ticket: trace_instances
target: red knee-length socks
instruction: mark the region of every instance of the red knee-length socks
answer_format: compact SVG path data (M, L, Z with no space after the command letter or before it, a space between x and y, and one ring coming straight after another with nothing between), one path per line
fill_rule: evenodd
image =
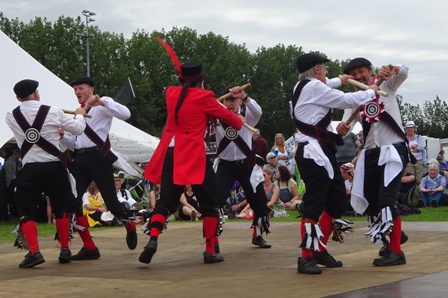
M394 223L393 227L392 232L390 235L390 240L389 249L393 251L398 254L402 254L401 247L401 217L397 216L393 223Z
M58 232L59 242L61 246L61 250L63 248L69 248L69 237L70 219L66 216L65 212L62 217L63 218L56 218L55 220L56 228Z
M87 219L86 215L75 218L77 219L76 220L76 224L84 228L83 231L82 231L78 229L78 232L83 242L84 247L88 250L93 250L97 247L96 246L89 231L89 228Z
M334 228L332 223L333 219L328 213L324 211L320 219L319 224L320 227L323 234L322 244L327 245L329 239ZM323 245L319 245L319 251L323 251L327 249L322 246Z
M157 237L160 235L161 231L161 229L156 226L158 226L162 227L165 225L166 221L166 216L165 216L161 214L155 214L151 217L151 221L150 236L153 237ZM154 226L154 223L158 223L160 224L155 224Z
M39 250L38 238L38 234L37 227L35 221L30 220L21 224L21 230L27 242L30 249L30 253L33 254L38 250Z
M218 218L208 216L203 218L203 228L204 236L206 240L206 252L213 254L215 253L214 248L214 244L217 243L217 239L216 234L218 223Z

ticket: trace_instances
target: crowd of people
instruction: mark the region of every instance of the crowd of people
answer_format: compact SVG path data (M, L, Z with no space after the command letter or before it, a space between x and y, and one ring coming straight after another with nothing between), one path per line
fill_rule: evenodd
M142 176L154 186L148 197L147 217L148 242L137 260L148 265L157 252L161 234L171 215L177 214L181 220L201 221L206 250L202 253L204 264L224 262L220 245L224 215L252 219L251 244L262 249L272 248L265 238L270 232L270 218L286 211L298 212L300 218L300 255L297 260L297 271L304 274L321 274L324 267L335 268L344 266L329 253L329 236L343 242L342 233L351 231L351 222L341 218L350 207L357 213L367 216L369 223L367 235L372 241L384 243L379 257L372 260L375 267L407 264L401 246L407 239L401 228L401 215L397 209L398 195L404 186L418 185L421 196L418 207L441 205L446 187L447 166L442 156L426 163L422 138L416 132L416 124L409 120L403 128L395 93L408 76L407 66L383 65L375 77L370 61L361 57L350 60L340 77L328 79L327 58L315 53L302 54L297 60L299 79L293 89L290 105L291 116L297 129L291 145L287 144L283 133L276 133L272 148L255 127L262 116L262 107L240 86L230 86L223 91L219 103L213 92L204 89L204 73L200 61L179 62L168 45L161 41L169 51L177 70L181 85L167 87L166 92L167 120L159 143ZM56 226L60 252L58 260L62 263L100 258L100 252L88 229L97 226L121 225L125 227L127 247L132 250L137 247L136 221L142 207L122 185L124 177L114 171L113 164L118 158L111 149L108 135L113 118L125 120L131 116L129 109L106 96L94 95L95 82L89 77L79 77L71 82L79 106L70 117L58 108L40 104L39 82L29 79L18 82L13 89L21 105L6 115L6 121L13 132L22 158L19 171L18 160L9 149L4 151L5 163L1 172L5 193L14 189L1 202L2 220L6 215L20 218L19 234L26 240L18 244L30 251L18 267L29 268L45 262L39 246L36 219L39 210L37 202L45 193ZM213 163L206 155L204 136L214 132L217 143L217 153ZM70 225L79 235L84 246L73 256L69 246ZM335 130L330 126L332 109L344 110L343 119ZM349 85L351 78L365 85L350 93L344 93L336 88ZM73 161L59 151L60 144L74 152ZM363 131L358 136L351 132L356 121L363 124ZM4 215L5 202L9 211Z

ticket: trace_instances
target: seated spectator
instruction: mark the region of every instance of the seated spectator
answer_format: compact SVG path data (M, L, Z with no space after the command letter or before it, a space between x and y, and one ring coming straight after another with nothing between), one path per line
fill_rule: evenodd
M104 226L109 226L113 222L114 216L108 211L100 192L95 183L92 181L82 199L83 201L83 213L87 216L89 227Z
M160 197L160 184L154 184L154 185L153 189L149 192L149 203L147 209L148 212L152 212L154 210L156 203L156 202Z
M244 192L238 181L235 181L234 185L230 191L230 198L229 196L226 202L225 211L225 213L230 217L228 218L233 219L237 216L235 215L238 214L244 209L247 204L248 206Z
M242 210L238 215L236 215L237 218L248 219L253 219L253 215L254 213L249 204L246 204L244 208Z
M264 166L270 169L272 173L274 179L276 179L277 168L278 164L277 162L277 158L274 152L269 152L266 157L267 164Z
M264 190L266 194L267 200L267 206L271 208L271 210L274 206L274 204L278 201L279 193L279 187L275 184L274 183L275 180L271 171L266 165L263 169L264 181Z
M342 164L340 167L341 174L343 179L344 179L346 191L347 201L347 211L349 212L353 212L353 208L352 208L350 203L351 197L351 191L353 183L354 173L354 171L355 167L353 163L349 162Z
M439 170L444 171L448 171L448 165L445 161L444 163L444 159L442 155L438 155L437 157L437 161L439 164Z
M279 166L278 168L276 184L279 188L279 199L277 203L285 207L286 210L295 210L297 209L296 205L302 202L299 198L298 188L295 180L291 178L291 174L286 166Z
M444 191L446 188L446 180L444 176L439 174L439 167L437 163L430 163L428 166L428 175L423 178L419 186L422 194L422 199L418 203L418 207L422 207L429 206L438 207Z
M125 179L121 177L117 174L114 174L114 178L115 186L117 193L117 197L119 202L125 204L127 209L130 210L137 210L141 209L141 207L139 203L134 199L129 191L125 189L121 188L123 183Z
M185 189L180 198L180 203L178 209L178 217L182 220L188 220L195 221L200 219L201 218L201 214L197 211L199 209L199 205L196 197L195 196L193 191L191 185L187 185L186 184Z

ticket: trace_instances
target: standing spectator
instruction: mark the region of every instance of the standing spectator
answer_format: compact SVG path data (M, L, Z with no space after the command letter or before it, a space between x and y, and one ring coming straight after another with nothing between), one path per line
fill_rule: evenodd
M265 138L260 135L260 133L259 129L255 129L255 131L253 134L252 138L253 140L252 149L256 157L262 159L263 163L263 165L267 163L265 159L266 157L269 152L269 147L268 143Z
M277 158L277 163L280 167L280 165L285 165L293 176L295 176L295 161L293 160L292 153L287 147L284 135L278 132L275 136L275 141L273 146L271 150L271 152L275 153L275 154Z
M23 233L26 240L29 252L18 266L22 268L30 268L45 262L39 249L37 225L35 221L38 211L37 207L43 192L49 196L54 213L56 226L59 236L60 250L59 263L69 263L71 259L71 253L69 247L69 228L70 222L66 212L66 202L74 199L65 165L65 161L59 149L59 127L75 135L81 135L85 129L84 110L79 108L75 110L75 117L66 115L57 108L40 104L40 96L37 89L39 82L32 80L23 80L14 85L14 91L21 105L6 114L6 122L14 134L18 146L21 150L23 161L23 167L17 180L16 199L19 211L20 221L19 233Z
M438 155L437 158L436 158L439 165L439 170L442 171L448 171L448 164L442 160L444 160L444 159L442 155Z
M271 246L262 237L262 232L269 233L269 216L270 210L266 204L266 196L264 192L262 170L263 163L253 157L252 144L252 133L248 128L244 127L239 131L229 129L227 123L221 123L221 125L216 127L216 137L218 145L217 156L215 160L215 164L217 180L217 194L219 203L224 206L228 195L228 191L236 179L239 181L243 189L246 196L246 200L254 212L253 225L252 244L262 248L270 248ZM223 93L231 92L232 96L225 99L223 103L231 113L243 115L245 120L249 125L254 126L257 124L262 114L262 110L258 103L237 86L232 88L226 89ZM242 103L244 103L245 109L243 109Z
M406 167L406 172L414 174L416 178L416 183L418 184L421 182L422 178L427 172L426 166L427 160L425 153L425 142L424 138L420 135L416 134L417 130L417 126L415 125L414 121L408 121L406 124L405 129L407 137L409 144L409 150L414 156L416 160L416 163L409 162Z
M3 164L2 170L4 171L6 187L5 197L6 199L9 211L9 217L14 218L18 218L18 214L17 207L15 199L16 175L17 171L17 165L13 153L13 149L10 147L4 147L3 150L4 166Z
M360 132L359 130L358 137L359 141L361 145L359 149L361 150L364 149L364 134L362 129Z
M186 62L179 68L179 76L182 86L169 86L166 91L167 121L160 141L143 175L148 181L161 184L160 198L156 203L150 223L150 239L139 258L140 262L149 264L157 250L159 236L169 215L175 213L185 185L191 184L199 203L199 210L202 216L203 229L206 245L206 250L203 255L204 263L215 263L225 261L215 250L219 215L217 209L219 205L216 199L216 177L205 150L204 137L210 117L221 119L237 130L242 128L242 118L223 107L216 99L212 91L204 90L204 76L201 62ZM231 185L226 188L226 199Z
M76 180L77 200L70 203L70 211L76 215L76 223L75 227L83 227L83 229L77 229L83 242L83 246L77 254L72 256L72 260L85 260L98 259L100 255L99 251L92 239L88 227L87 221L82 212L82 197L89 184L94 181L98 187L111 213L119 218L124 217L125 207L118 202L114 185L113 168L112 164L118 159L112 152L108 135L112 124L113 118L117 118L121 120L127 120L130 116L130 112L128 108L116 102L110 97L100 97L94 94L94 81L89 77L79 77L71 82L76 96L81 107L86 108L92 117L86 120L86 128L84 134L78 137L65 135L63 130L60 130L61 142L64 146L74 152L74 159L70 170ZM131 225L125 224L128 233L134 233Z
M429 163L428 168L429 172L427 176L423 177L423 178L419 186L422 194L422 200L418 202L418 207L423 207L427 206L438 207L441 199L446 188L446 180L444 176L439 173L438 165L435 163Z
M302 256L298 260L298 272L309 274L321 274L323 269L316 265L321 264L327 267L342 267L342 262L336 260L328 253L326 246L329 238L334 229L332 220L339 220L346 210L346 195L344 183L336 159L336 145L342 145L342 138L333 132L331 124L331 112L333 108L339 109L354 108L376 98L375 91L378 87L372 85L370 90L353 93L346 93L332 88L348 85L348 80L351 76L345 75L330 80L326 78L328 72L325 63L330 60L318 54L308 53L300 56L297 60L297 65L299 73L299 81L294 88L291 102L293 119L299 131L297 137L297 151L295 157L301 176L306 186L306 191L303 197L303 208L304 214L301 221Z
M355 158L360 150L361 144L356 135L352 131L345 136L343 138L342 136L344 144L341 146L337 146L336 158L339 165L341 165L347 163L352 163Z
M356 114L356 121L351 122L350 126L344 122L354 113L350 110L345 110L343 120L337 128L338 133L344 134L355 125L357 121L362 122L365 139L365 149L360 153L356 166L351 198L352 207L359 214L367 214L371 229L365 234L374 242L382 241L384 245L388 245L388 251L380 258L374 259L373 264L377 266L389 266L406 264L405 255L401 249L402 239L401 218L397 205L397 194L400 187L402 174L409 160L409 154L407 146L407 139L402 126L400 111L396 97L397 88L408 78L408 67L402 66L383 65L379 71L377 84L380 85L380 89L388 93L388 97L380 96L367 104L363 112ZM364 58L355 58L349 62L343 71L361 83L368 84L376 82L371 62Z

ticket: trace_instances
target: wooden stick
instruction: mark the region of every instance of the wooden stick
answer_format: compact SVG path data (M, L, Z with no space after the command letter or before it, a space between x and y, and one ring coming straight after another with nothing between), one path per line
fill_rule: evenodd
M75 111L65 110L66 109L61 109L64 113L69 114L75 115ZM88 114L85 114L84 117L89 118L93 117L92 116Z
M363 109L363 106L361 106L357 108L347 120L346 123L347 125L351 125L350 124ZM384 80L383 78L378 78L375 83L375 85L380 86L381 84ZM393 68L393 67L390 63L389 65L389 69L392 70Z
M222 101L232 96L232 92L231 94L230 92L218 98L216 99L221 102ZM251 85L252 84L248 83L243 85L239 88L242 90L244 90L251 86Z
M348 79L348 82L350 85L358 87L360 89L364 90L368 90L369 88L369 86L352 79ZM379 91L378 89L377 94L384 97L388 97L388 93L380 90Z
M220 102L225 99L233 95L230 92L218 98L217 99L217 100L221 105L225 107L223 103ZM249 129L252 133L256 133L257 131L257 130L248 124L244 122L243 121L243 126L244 126ZM246 84L240 87L241 90L245 90L247 88L251 86L251 84L249 83Z

